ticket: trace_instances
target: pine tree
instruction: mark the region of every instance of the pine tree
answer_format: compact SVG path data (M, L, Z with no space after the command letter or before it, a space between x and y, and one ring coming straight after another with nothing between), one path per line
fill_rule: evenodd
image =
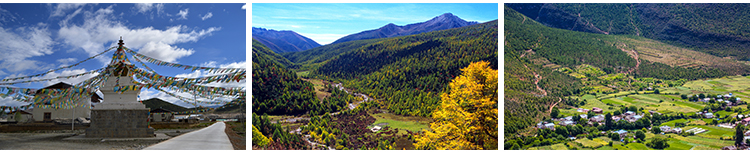
M417 136L415 147L418 149L437 149L441 150L452 149L459 149L463 150L472 149L497 149L498 145L497 120L498 106L497 71L490 68L488 62L480 61L469 65L468 67L461 69L462 74L454 79L449 85L450 91L441 95L441 103L438 108L432 113L434 121L431 125L432 131L425 131L423 135Z

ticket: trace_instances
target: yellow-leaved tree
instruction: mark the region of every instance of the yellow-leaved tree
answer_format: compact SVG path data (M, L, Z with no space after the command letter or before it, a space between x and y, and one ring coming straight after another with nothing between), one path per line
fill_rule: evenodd
M461 150L488 149L498 149L498 126L498 86L497 88L498 79L497 70L490 68L488 62L481 61L470 64L468 67L461 69L462 74L456 78L449 84L450 90L449 92L441 94L441 104L432 114L433 121L430 125L431 131L423 130L423 134L416 137L417 142L413 145L418 149Z
M263 148L271 142L271 139L268 138L261 133L260 130L253 125L252 128L252 141L253 145L256 145L260 147L261 148Z

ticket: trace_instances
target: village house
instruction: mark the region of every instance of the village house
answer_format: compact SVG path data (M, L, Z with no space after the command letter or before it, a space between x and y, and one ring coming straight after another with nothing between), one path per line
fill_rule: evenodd
M619 135L621 139L625 138L628 132L622 129L621 129L617 131L613 131L613 133L615 133L619 134Z
M621 117L617 116L612 116L612 119L615 123L616 122L622 119Z
M602 109L597 107L593 107L592 110L593 112L594 110L594 113L602 114L603 112L603 110Z
M158 108L150 111L150 116L149 114L150 122L171 122L175 117L174 118L174 113L173 111L162 108Z
M579 108L578 107L577 112L588 113L589 111L589 109Z
M636 114L632 111L628 111L623 114L627 116L635 115Z
M592 117L590 120L590 121L595 122L600 122L600 123L604 121L605 120L605 116L603 115L599 115Z
M659 127L662 132L666 133L670 132L671 128L671 127L664 125L666 126L663 126Z
M561 127L562 126L573 125L577 124L573 121L564 121L560 122Z
M10 122L24 123L31 122L33 121L32 114L28 112L25 110L18 110L8 113L7 121Z
M714 118L714 117L713 113L706 113L704 114L705 118L710 118L708 119Z
M572 121L573 119L573 117L572 116L568 116L566 117L565 117L563 121Z
M579 116L584 119L588 119L588 115L586 114L583 114L579 115Z
M679 134L682 133L682 129L680 127L676 127L672 129L672 132L675 133Z
M635 122L643 117L640 115L633 115L631 116L627 116L626 119L628 122Z
M554 131L555 129L554 125L555 127L554 123L548 123L544 125L544 128L546 128L550 129Z
M747 124L750 123L750 117L748 117L741 120L742 125L743 124Z
M48 102L41 104L32 104L33 107L32 116L35 122L46 121L44 122L51 121L56 119L69 120L76 118L90 118L90 115L93 102L100 102L102 98L97 94L93 93L90 99L86 98L77 103L83 103L84 107L66 108L57 108L59 109L51 108L47 108L52 103ZM73 88L73 85L68 84L63 82L58 83L44 88L42 89L60 89ZM39 96L49 96L47 95L36 95Z

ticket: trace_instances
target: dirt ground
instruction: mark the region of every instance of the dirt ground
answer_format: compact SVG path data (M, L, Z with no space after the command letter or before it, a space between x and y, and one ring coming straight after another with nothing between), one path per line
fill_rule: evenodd
M84 133L84 130L76 130L75 132L69 130L65 131L53 131L46 133L0 133L0 150L139 150L165 140L140 140L118 141L80 140L81 141L63 140L62 139ZM163 133L172 137L198 129L160 129L155 131L155 133Z

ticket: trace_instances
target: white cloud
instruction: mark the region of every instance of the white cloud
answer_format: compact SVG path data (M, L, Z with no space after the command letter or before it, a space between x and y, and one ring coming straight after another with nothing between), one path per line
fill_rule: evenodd
M65 58L63 59L58 59L57 61L63 64L67 64L73 62L77 61L76 60L76 58Z
M11 97L7 97L3 98L4 97L0 97L0 106L12 106L10 107L23 106L28 104L30 103L24 102L20 102L15 100Z
M138 29L131 29L114 19L112 6L98 10L94 12L84 11L84 19L83 23L79 25L61 21L58 35L62 40L62 42L73 47L82 49L91 56L99 53L112 46L116 45L116 41L122 36L126 46L145 55L165 61L169 62L173 62L180 58L191 55L195 52L191 49L180 48L172 45L179 43L194 42L221 29L220 27L212 27L198 31L190 30L185 26L181 25L170 27L164 30L154 29L153 27L149 27ZM97 58L103 63L107 63L111 59L103 58Z
M212 15L213 17L212 12L208 12L208 13L200 18L203 20L205 20L212 17Z
M189 13L189 8L184 9L186 10L180 10L179 13L176 14L179 16L181 17L177 19L179 20L184 19L187 19L188 11Z
M51 47L54 43L45 24L38 24L34 26L22 27L14 29L6 29L0 26L0 61L2 61L0 69L5 69L11 72L16 72L31 69L38 69L44 63L33 60L28 60L27 58L52 54L53 52Z
M153 3L137 3L136 2L135 7L139 13L145 13L149 11L154 8L154 7Z
M5 23L11 21L11 22L15 22L17 18L15 18L17 17L8 11L9 10L2 9L2 7L0 7L0 26L1 26Z
M241 8L244 10L248 9L247 8L247 4L244 4Z
M64 16L66 11L78 8L84 5L87 5L84 3L59 3L55 8L55 10L51 13L50 17L63 16Z

